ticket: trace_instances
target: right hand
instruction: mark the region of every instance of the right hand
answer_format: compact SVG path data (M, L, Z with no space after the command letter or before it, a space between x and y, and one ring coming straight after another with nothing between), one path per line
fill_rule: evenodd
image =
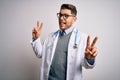
M97 57L98 52L97 47L96 49L95 45L98 39L98 37L96 36L93 41L91 45L90 44L90 36L88 36L87 40L87 44L85 52L85 57L89 59L95 59L96 55Z
M40 23L38 20L37 22L37 26L33 28L32 33L32 38L37 39L39 37L40 37L43 24L44 23Z

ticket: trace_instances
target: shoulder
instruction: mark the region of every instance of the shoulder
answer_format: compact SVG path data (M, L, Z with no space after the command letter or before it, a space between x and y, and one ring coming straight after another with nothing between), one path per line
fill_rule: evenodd
M58 30L54 32L51 32L46 39L48 40L56 38L56 37L59 33L59 30Z
M78 38L79 44L81 44L85 50L87 40L88 34L83 32L80 32L79 30L78 34Z
M80 40L85 41L87 40L88 34L84 32L82 32L78 30L78 36Z
M44 42L47 43L53 41L55 39L59 32L59 30L58 30L54 32L51 32L46 38Z
M58 30L54 32L51 32L49 35L49 37L53 37L58 35L59 34L59 30Z
M75 27L74 31L76 35L77 33L78 37L87 37L89 35L87 33L83 32L82 32L76 28Z
M81 32L79 30L79 35L86 38L88 35L87 33Z

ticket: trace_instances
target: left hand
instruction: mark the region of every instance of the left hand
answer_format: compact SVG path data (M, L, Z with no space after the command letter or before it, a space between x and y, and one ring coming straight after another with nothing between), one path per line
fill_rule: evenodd
M32 33L32 38L36 39L41 36L42 26L43 28L43 23L40 23L38 20L37 22L37 26L33 28Z
M98 39L98 37L96 36L93 41L91 45L90 44L90 36L88 36L87 41L87 45L85 51L85 57L89 59L95 59L96 55L97 57L98 52L96 46L95 48L95 44Z

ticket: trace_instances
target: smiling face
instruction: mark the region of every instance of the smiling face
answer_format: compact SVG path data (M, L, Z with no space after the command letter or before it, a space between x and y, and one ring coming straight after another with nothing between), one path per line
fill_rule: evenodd
M68 29L68 28L72 26L72 25L76 20L76 16L71 13L71 10L67 9L61 9L59 15L58 19L59 21L59 28L62 30Z

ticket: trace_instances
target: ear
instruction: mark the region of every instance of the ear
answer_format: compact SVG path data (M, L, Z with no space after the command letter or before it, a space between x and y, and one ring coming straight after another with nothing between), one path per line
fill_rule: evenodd
M77 18L76 15L73 19L74 23L77 19Z
M74 21L78 20L77 19L76 15L74 18L75 18Z

